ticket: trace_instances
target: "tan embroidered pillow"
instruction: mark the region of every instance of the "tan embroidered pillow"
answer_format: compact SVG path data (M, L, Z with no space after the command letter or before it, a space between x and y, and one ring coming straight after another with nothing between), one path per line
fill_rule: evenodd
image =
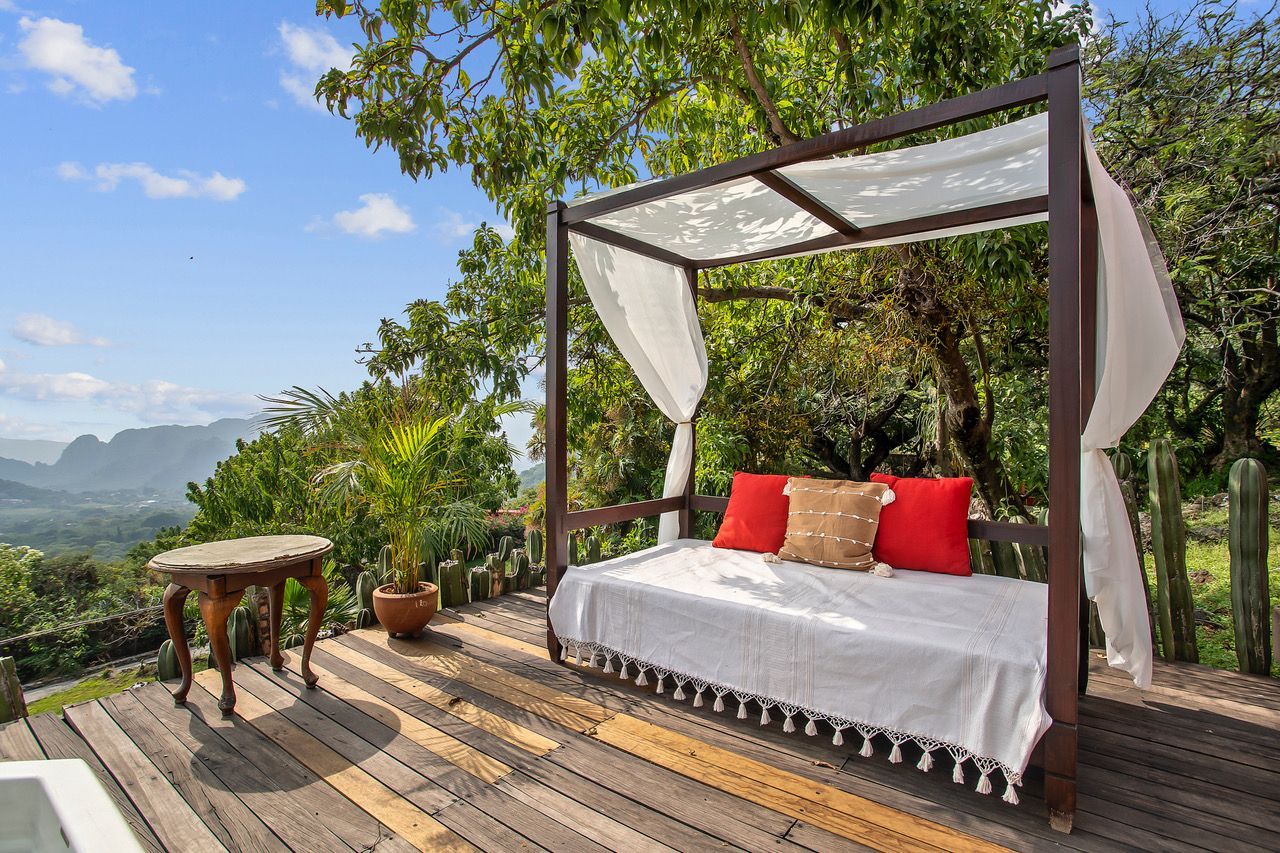
M882 505L892 501L892 491L886 484L802 478L791 478L788 483L790 499L786 536L778 555L781 559L799 561L827 567L868 571L877 565L871 553Z

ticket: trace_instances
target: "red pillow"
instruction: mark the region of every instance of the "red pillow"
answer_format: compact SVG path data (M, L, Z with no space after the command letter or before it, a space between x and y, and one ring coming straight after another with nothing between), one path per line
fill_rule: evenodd
M871 481L888 484L897 497L892 503L882 507L879 526L873 546L874 558L896 568L965 576L971 575L967 521L972 485L972 478L904 478L874 473Z
M727 508L716 536L711 544L715 547L777 554L785 539L789 505L789 498L783 491L789 479L789 475L766 475L737 472L734 476Z

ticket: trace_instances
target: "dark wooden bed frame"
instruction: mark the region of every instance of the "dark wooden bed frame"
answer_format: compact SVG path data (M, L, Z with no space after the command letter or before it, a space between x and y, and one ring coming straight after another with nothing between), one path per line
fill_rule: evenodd
M1054 50L1044 73L664 180L646 184L571 207L557 200L547 213L546 526L547 599L549 603L567 563L569 531L678 511L681 537L690 535L696 511L723 512L728 499L693 494L693 461L684 495L572 512L568 510L566 408L569 235L571 231L684 268L696 300L698 270L909 235L1048 211L1049 236L1049 502L1054 511L1049 526L970 520L971 538L1048 546L1048 597L1046 707L1054 722L1036 749L1045 772L1045 797L1051 826L1069 833L1076 808L1078 694L1086 689L1087 637L1081 573L1081 533L1079 521L1081 434L1095 397L1097 223L1084 155L1084 130L1080 111L1081 69L1077 44ZM1048 102L1048 195L862 228L857 227L774 170L795 163L823 158L915 133L1039 102ZM834 229L834 234L783 247L715 260L691 260L589 222L593 217L746 176L759 180ZM560 660L560 645L548 621L547 647L552 660Z

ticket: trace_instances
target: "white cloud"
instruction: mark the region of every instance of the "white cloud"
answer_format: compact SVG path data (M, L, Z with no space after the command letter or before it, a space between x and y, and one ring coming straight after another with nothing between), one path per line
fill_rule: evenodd
M300 106L320 111L326 111L314 96L315 84L319 77L332 68L347 70L351 65L352 49L342 47L330 33L318 28L305 28L282 22L278 28L282 46L291 68L280 73L280 85Z
M362 206L354 210L340 211L332 217L332 224L347 233L366 238L376 238L388 233L397 234L409 233L417 229L409 210L399 205L389 194L369 193L359 196ZM315 230L314 222L308 229Z
M437 221L435 225L436 235L450 242L470 237L477 227L478 223L466 220L461 214L455 211L447 211L443 218Z
M61 428L50 424L38 423L21 418L0 413L0 434L7 438L44 439L51 439L61 437ZM0 6L1 11L4 6Z
M436 236L448 243L455 243L461 240L470 239L475 231L481 225L472 217L464 217L460 212L441 209L442 216L436 222L433 227ZM509 241L514 238L514 230L505 222L490 223L490 225L504 240Z
M206 423L219 417L248 415L260 408L259 400L252 395L188 387L164 380L149 380L139 383L112 382L81 372L24 374L10 371L0 361L0 393L19 399L40 402L74 402L95 404L131 414L148 423Z
M244 179L227 177L216 171L206 177L188 170L180 170L174 175L164 175L145 162L129 163L102 163L96 167L93 174L97 179L96 190L113 191L124 181L136 181L147 197L155 199L184 198L206 198L218 201L233 201L248 188ZM57 168L58 175L66 180L88 179L89 175L79 163L63 162Z
M137 95L137 86L133 78L135 69L124 64L116 49L96 46L85 38L83 28L79 25L47 17L36 19L24 17L19 20L19 28L26 33L18 47L28 67L44 72L50 76L48 87L57 94L64 96L76 93L95 105L114 100L130 100Z
M87 345L99 347L110 346L110 341L105 338L85 336L70 323L40 314L24 314L18 316L12 332L15 337L25 342L41 346L54 346Z

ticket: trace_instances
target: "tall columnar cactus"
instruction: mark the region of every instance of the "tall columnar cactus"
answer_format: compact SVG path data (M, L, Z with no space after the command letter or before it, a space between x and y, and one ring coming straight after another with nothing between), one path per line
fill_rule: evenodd
M1176 456L1169 439L1159 438L1151 442L1148 458L1149 502L1152 531L1152 548L1155 561L1157 578L1158 616L1164 657L1168 659L1198 662L1193 599L1185 559L1185 533Z
M363 571L357 575L354 588L359 608L363 610L373 611L373 594L378 585L377 580L371 571Z
M1148 612L1148 620L1153 647L1157 647L1158 641L1156 627L1159 622L1156 602L1151 593L1149 580L1146 572L1145 555L1137 498L1133 482L1134 466L1127 455L1118 452L1111 458L1118 478L1120 491L1125 507L1134 544Z
M492 586L492 577L488 568L484 566L477 566L469 570L469 583L472 602L491 598Z
M440 563L438 567L439 577L440 607L455 607L468 603L469 599L469 588L467 580L464 576L464 566L456 561L448 560Z
M508 535L505 535L500 538L497 552L500 558L504 563L509 559L514 547L514 538Z
M237 661L252 655L252 615L246 606L238 606L232 612L228 620L228 637L232 659Z
M575 532L569 534L568 541L568 565L581 565L579 550L579 535Z
M992 560L996 573L1001 576L1016 579L1021 578L1021 573L1017 558L1015 549L1012 543L1001 541L993 541L989 544Z
M531 565L541 565L543 561L545 541L544 536L541 530L536 528L528 531L526 535L526 549L530 559Z
M355 622L356 629L361 629L368 628L376 622L373 609L361 608L358 613Z
M505 586L506 590L522 590L529 588L530 566L529 559L526 552L522 549L515 549L511 553L506 572Z
M1267 560L1269 530L1268 507L1269 496L1267 474L1263 465L1255 459L1246 458L1236 461L1230 469L1228 490L1229 512L1230 590L1238 661L1241 672L1269 675L1271 667L1269 585Z
M588 536L585 543L586 551L586 563L596 563L601 561L602 557L602 548L601 541L595 534Z
M390 583L393 579L392 564L391 557L392 553L389 545L385 545L380 549L377 561L377 578L380 584Z
M1041 546L1017 543L1015 547L1024 577L1028 580L1036 582L1045 582L1047 577L1047 570L1044 551ZM1016 515L1009 519L1014 523L1027 524L1026 519Z
M505 576L506 572L504 562L500 560L497 553L491 553L486 556L485 565L491 576L491 593L493 596L500 595L511 590L505 586Z
M1122 482L1130 479L1133 477L1135 470L1131 457L1127 454L1117 449L1110 458L1117 479Z
M157 677L161 682L181 677L181 671L172 640L167 639L162 644L159 650L157 664Z

